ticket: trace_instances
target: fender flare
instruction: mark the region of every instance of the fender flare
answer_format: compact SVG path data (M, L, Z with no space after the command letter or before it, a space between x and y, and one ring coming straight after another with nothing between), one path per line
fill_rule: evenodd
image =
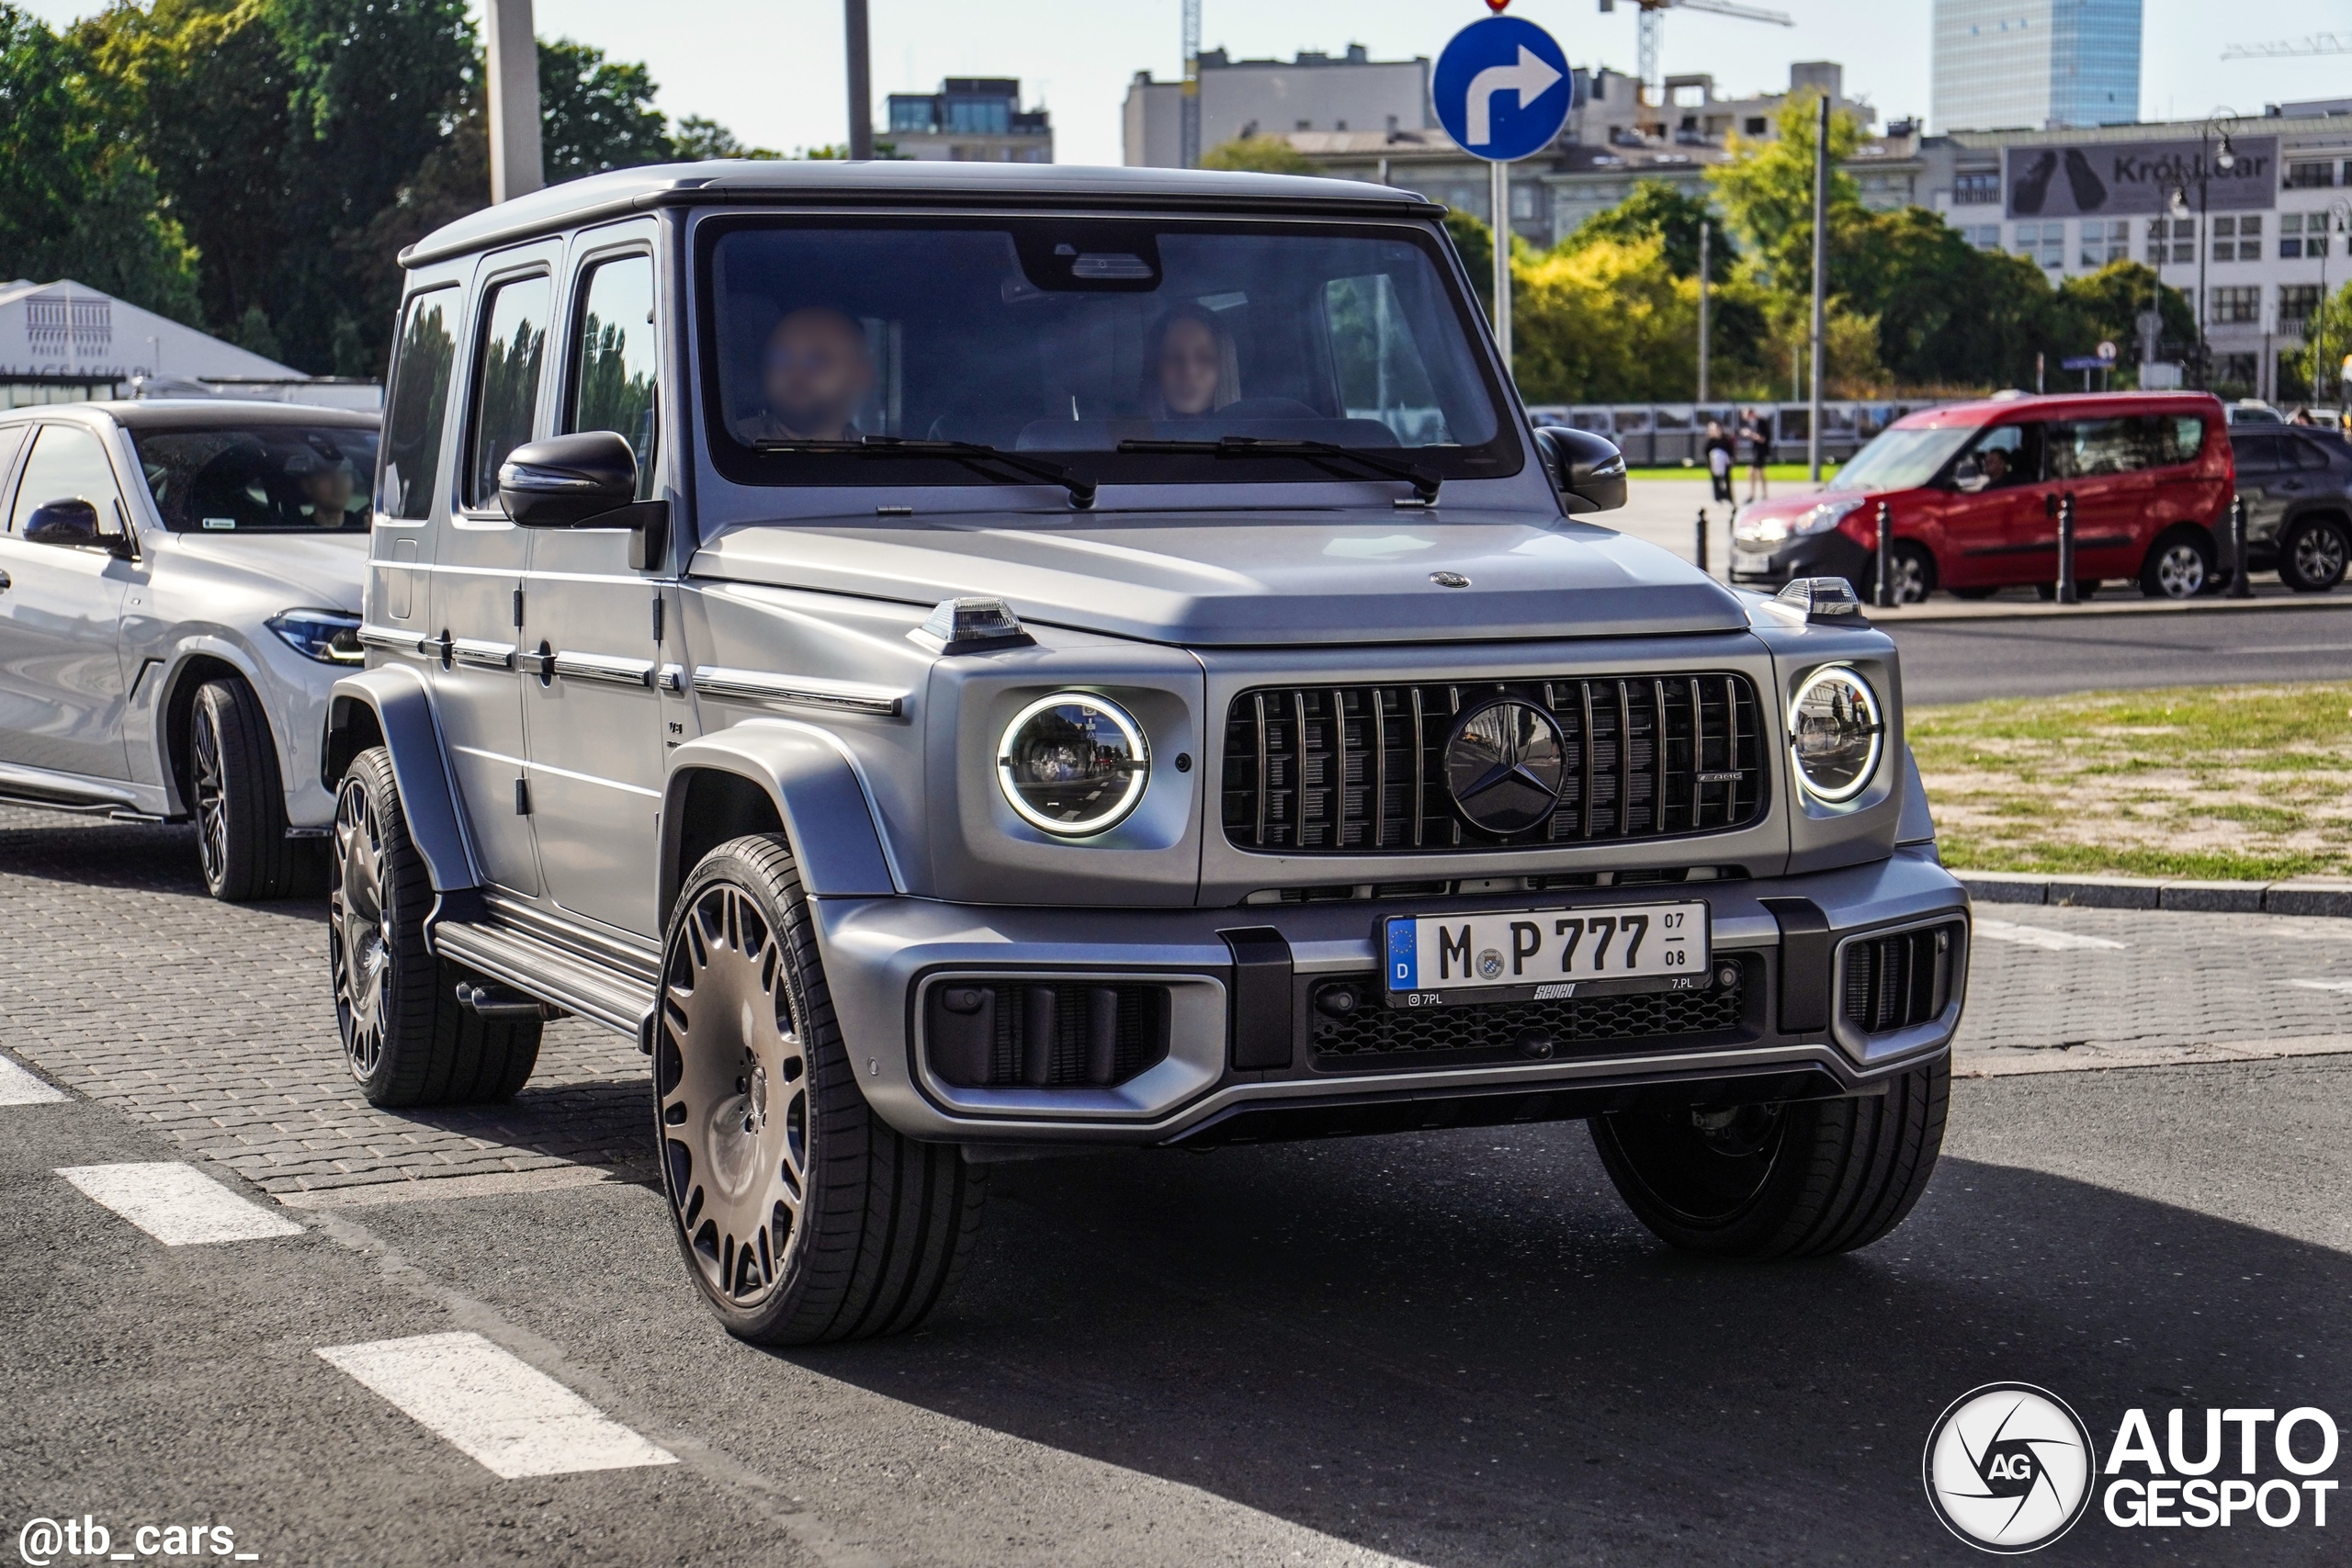
M155 666L153 694L144 714L146 734L126 733L129 743L152 749L166 805L166 814L176 817L189 813L192 806L183 798L174 762L167 715L190 676L190 667L198 659L209 659L229 666L262 698L282 780L293 779L292 737L280 732L279 716L270 708L256 660L248 648L214 629L184 636L161 651L141 656ZM141 671L133 671L134 682Z
M448 774L443 739L421 673L394 664L343 677L334 683L331 700L330 731L343 729L354 706L371 710L390 754L410 836L426 863L434 890L444 893L480 886L455 787Z
M904 891L904 883L886 847L867 790L854 760L835 737L820 728L786 719L749 719L680 745L670 755L662 817L660 909L664 922L688 869L679 865L686 793L694 773L717 772L736 775L758 786L775 806L795 853L807 892L816 896L889 896Z
M1896 836L1897 846L1936 842L1936 832L1921 775L1908 741L1903 747L1901 784L1902 796Z

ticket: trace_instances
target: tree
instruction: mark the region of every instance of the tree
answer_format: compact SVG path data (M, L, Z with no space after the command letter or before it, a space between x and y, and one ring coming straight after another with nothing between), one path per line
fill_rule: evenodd
M2196 328L2193 307L2184 291L2165 286L2159 290L2156 272L2139 262L2113 261L2094 275L2067 278L2057 289L2059 308L2067 319L2064 345L2066 354L2088 354L2102 341L2113 341L2119 348L2119 367L2135 371L2143 359L2138 318L2154 303L2161 316L2160 342L2185 344L2194 342Z
M1443 223L1463 262L1485 313L1491 316L1493 308L1493 279L1494 257L1491 228L1470 212L1455 209L1447 211Z
M567 39L537 44L544 175L549 185L612 169L644 165L671 160L674 152L663 115L651 106L657 89L645 65L610 62L602 51Z
M1283 137L1268 134L1241 137L1218 144L1202 154L1200 166L1206 169L1294 175L1313 175L1320 172L1319 167Z
M1695 384L1697 282L1675 277L1664 258L1662 239L1653 236L1630 242L1598 240L1574 249L1562 247L1513 268L1515 373L1522 394L1533 401L1621 401L1688 399Z
M1702 198L1687 195L1662 180L1646 178L1637 181L1632 193L1615 207L1589 216L1561 243L1566 248L1577 249L1598 241L1632 242L1652 237L1660 239L1665 265L1677 278L1697 276L1701 224L1712 224L1709 246L1710 282L1721 283L1729 277L1738 258L1737 248L1722 218Z
M1804 294L1811 288L1811 255L1817 93L1791 94L1778 116L1778 140L1752 140L1735 133L1728 141L1729 161L1708 171L1707 176L1728 223L1776 289ZM1831 218L1861 210L1859 186L1841 166L1860 143L1863 128L1855 117L1839 110L1831 116L1829 150L1832 162L1827 197Z
M161 209L153 169L141 155L121 96L94 67L85 50L15 7L0 4L0 278L72 279L194 325L203 319L197 294L197 256L180 224Z
M678 120L670 137L673 156L681 162L734 158L771 160L784 156L775 150L744 146L728 128L704 117L688 116Z

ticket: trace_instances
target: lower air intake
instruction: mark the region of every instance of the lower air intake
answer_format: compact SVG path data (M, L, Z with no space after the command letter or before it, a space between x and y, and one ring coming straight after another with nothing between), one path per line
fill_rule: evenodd
M1881 1034L1930 1021L1944 1013L1952 994L1954 959L1961 948L1957 922L1849 942L1843 948L1840 1004L1842 1017L1849 1026L1866 1035Z
M1165 986L1128 983L1036 982L999 978L969 981L947 980L930 987L924 1003L924 1049L931 1070L940 1080L958 1088L1110 1088L1125 1083L1166 1059L1170 1034L1170 996Z

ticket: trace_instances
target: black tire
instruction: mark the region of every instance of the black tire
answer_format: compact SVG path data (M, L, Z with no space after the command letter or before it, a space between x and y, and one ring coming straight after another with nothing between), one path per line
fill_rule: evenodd
M1589 1124L1600 1156L1620 1193L1645 1226L1674 1247L1723 1258L1757 1260L1825 1256L1869 1246L1901 1224L1928 1185L1940 1149L1948 1105L1950 1061L1940 1060L1892 1080L1883 1096L1724 1109L1627 1112L1594 1117Z
M282 781L266 713L256 694L242 679L227 678L205 682L195 694L189 717L186 774L188 802L197 831L199 865L207 889L216 899L232 902L281 898L311 890L300 874L311 863L288 838Z
M2191 527L2177 527L2159 536L2150 548L2137 578L2144 597L2186 600L2211 591L2220 581L2216 570L2217 556L2212 541L2202 530Z
M338 1026L346 1065L370 1103L385 1108L505 1100L524 1087L535 1066L544 1028L541 1018L483 1018L458 1004L458 987L478 977L428 951L423 926L435 900L426 868L408 833L388 751L373 747L353 759L338 795L330 893L330 959Z
M985 1171L966 1165L956 1146L919 1143L898 1134L866 1105L833 1011L795 859L782 835L751 835L721 844L703 859L682 889L666 937L653 1065L655 1126L675 1236L688 1272L728 1331L754 1343L805 1344L902 1332L947 1299L980 1221Z
M2324 516L2298 524L2281 543L2278 569L2279 579L2289 589L2301 592L2325 592L2343 581L2352 554L2352 536L2339 519Z

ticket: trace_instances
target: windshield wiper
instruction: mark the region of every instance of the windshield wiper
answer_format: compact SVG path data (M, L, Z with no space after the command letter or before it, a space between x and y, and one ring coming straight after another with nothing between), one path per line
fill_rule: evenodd
M1039 458L1008 452L984 443L870 435L853 440L811 440L769 439L753 442L756 450L776 452L833 453L862 457L938 457L958 462L971 471L997 483L1012 483L1038 480L1064 487L1074 507L1086 510L1095 503L1097 482L1075 474L1064 466ZM991 462L1014 471L1011 476L983 466Z
M1228 435L1216 440L1122 440L1116 448L1121 453L1155 454L1196 454L1225 457L1287 457L1306 460L1329 472L1345 474L1340 464L1354 464L1358 472L1368 472L1409 482L1421 503L1433 505L1439 495L1442 479L1434 471L1408 460L1317 440Z

